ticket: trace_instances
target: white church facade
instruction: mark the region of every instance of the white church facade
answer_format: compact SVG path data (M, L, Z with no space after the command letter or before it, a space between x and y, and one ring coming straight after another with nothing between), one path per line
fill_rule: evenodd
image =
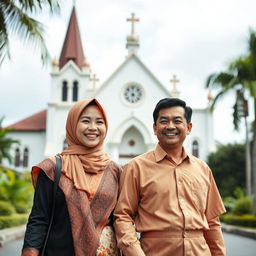
M47 109L9 126L14 129L10 134L11 137L20 140L20 145L13 145L12 153L14 160L12 168L20 171L26 170L46 157L61 152L65 146L65 124L68 111L76 101L89 98L97 98L105 109L108 117L109 125L108 133L105 143L105 149L113 160L121 164L125 163L134 157L155 147L157 140L153 132L153 120L152 113L157 102L161 99L167 97L180 97L176 87L177 78L173 79L174 86L171 91L167 90L147 67L137 54L139 47L139 40L134 31L134 23L138 20L133 16L127 20L132 22L131 34L127 38L126 46L128 53L123 62L109 77L103 84L96 88L96 77L91 74L89 65L84 55L75 9L73 8L67 32L59 60L55 60L52 64L50 97ZM201 109L193 109L192 121L194 125L191 133L187 138L185 144L186 150L206 161L207 155L214 149L213 126L213 120L208 108Z

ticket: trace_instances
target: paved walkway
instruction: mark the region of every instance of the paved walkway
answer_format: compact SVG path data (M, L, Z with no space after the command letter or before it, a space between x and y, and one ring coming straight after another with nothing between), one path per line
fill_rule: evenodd
M3 247L4 243L20 238L24 236L26 225L24 225L20 226L11 228L5 229L0 230L0 247Z
M4 243L20 238L21 238L24 236L26 225L21 225L23 226L20 226L12 228L0 230L0 247L3 247ZM256 239L256 229L251 229L239 228L234 226L223 224L222 225L223 232L224 231L228 233L231 233L254 239Z

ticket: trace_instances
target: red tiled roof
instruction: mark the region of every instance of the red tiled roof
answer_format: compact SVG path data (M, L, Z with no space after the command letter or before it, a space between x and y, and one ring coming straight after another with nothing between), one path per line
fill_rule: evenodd
M61 69L69 60L73 60L80 69L82 69L84 58L83 48L82 45L79 28L76 15L75 7L73 7L72 13L70 19L68 28L64 42L59 60L60 66Z
M47 110L43 110L43 111L37 113L22 120L6 127L4 128L9 128L13 129L17 131L45 131L46 129L46 118Z

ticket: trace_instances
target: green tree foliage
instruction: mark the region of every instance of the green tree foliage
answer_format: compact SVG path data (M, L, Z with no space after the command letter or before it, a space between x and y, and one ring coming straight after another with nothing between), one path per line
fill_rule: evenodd
M253 132L252 164L253 189L254 199L254 210L256 214L256 31L251 30L249 34L248 45L248 49L246 54L239 57L230 63L226 71L211 74L207 79L206 84L206 88L214 88L218 89L218 93L214 98L211 108L214 109L216 102L220 101L221 97L225 95L231 91L236 91L235 101L234 105L233 118L234 126L237 130L240 122L240 118L238 112L239 101L246 99L246 96L250 98L253 104L254 119L252 132Z
M252 198L250 197L243 197L245 198L241 198L237 200L235 205L232 210L232 213L235 215L239 215L252 214Z
M208 76L206 83L206 88L216 88L218 91L212 102L211 109L213 110L217 102L224 96L231 91L237 92L235 98L233 117L233 120L235 128L238 129L240 120L238 113L238 102L247 95L249 95L255 104L254 109L256 108L256 45L256 33L250 30L250 34L248 42L248 52L246 55L239 57L233 61L229 64L226 71L222 71L218 73L214 73ZM255 117L254 120L256 120L256 112L254 113ZM256 130L253 131L256 133Z
M0 65L6 57L10 57L9 46L10 34L18 35L21 40L25 43L31 43L35 46L40 46L41 52L41 59L44 63L49 60L49 53L46 46L44 39L44 35L45 31L43 24L33 18L34 15L39 13L43 11L47 7L50 11L50 13L55 13L59 11L60 5L58 0L0 0Z
M208 163L213 172L213 174L219 189L222 197L226 197L233 196L233 193L237 187L242 187L242 189L245 189L245 170L244 172L245 164L245 160L244 145L240 144L228 144L219 146L217 151L210 154L208 158Z
M10 151L12 144L16 143L20 143L19 142L18 140L14 140L10 138L7 137L8 134L11 130L12 129L2 128L3 117L2 119L1 117L0 122L0 164L2 163L3 159L7 159L9 162L10 163L12 162L12 158L9 152L11 152Z
M0 200L5 201L10 203L15 207L17 212L22 212L27 211L24 209L29 209L32 203L33 191L33 187L31 183L31 181L27 181L27 179L22 177L24 176L23 175L19 176L16 175L13 171L8 169L4 169L0 167ZM20 205L24 205L23 209L20 209L23 207Z

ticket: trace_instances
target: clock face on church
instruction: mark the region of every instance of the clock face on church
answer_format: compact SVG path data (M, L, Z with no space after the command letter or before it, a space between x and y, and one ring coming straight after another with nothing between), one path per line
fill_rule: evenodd
M131 84L127 86L124 91L124 99L128 102L133 104L137 103L141 100L143 95L143 91L141 87L135 84Z

